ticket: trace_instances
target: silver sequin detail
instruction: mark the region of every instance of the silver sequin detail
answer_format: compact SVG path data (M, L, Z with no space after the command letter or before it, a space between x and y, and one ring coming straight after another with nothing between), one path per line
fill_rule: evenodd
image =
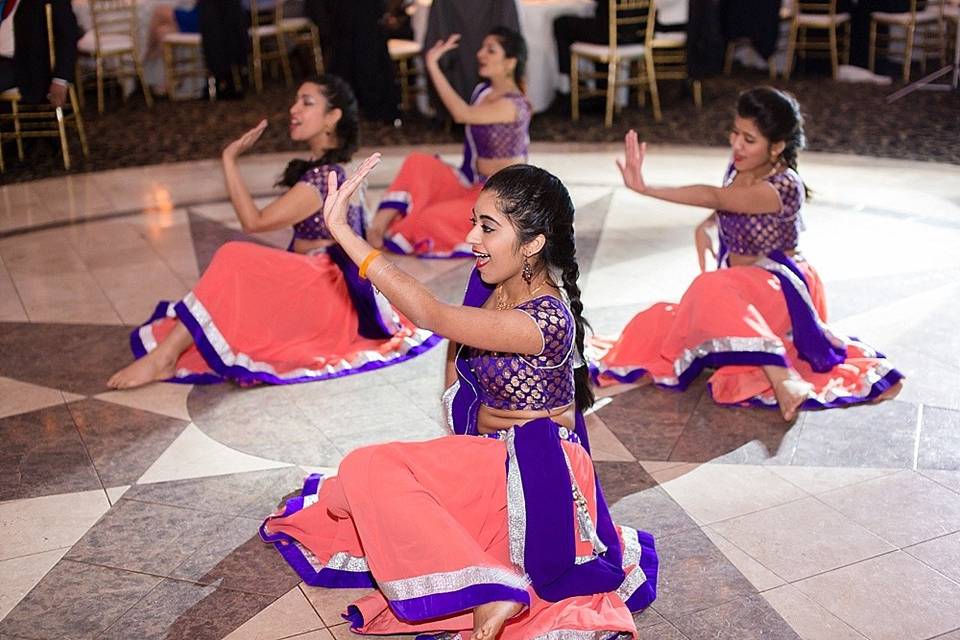
M642 549L638 539L636 530L625 526L620 526L621 535L624 544L622 562L622 568L626 569L631 566L638 565L642 553Z
M597 631L593 631L566 629L557 629L544 634L538 635L530 640L617 640L621 638L630 638L631 634L624 632L620 632L607 630Z
M587 542L591 542L595 554L599 555L607 552L607 547L598 536L595 525L590 515L588 505L581 489L574 474L571 463L567 454L566 450L562 450L569 474L572 489L573 497L577 512L578 527L581 541Z
M640 586L646 582L647 578L639 566L637 566L630 572L617 590L617 595L625 602L629 599Z
M497 584L525 591L529 582L526 577L508 569L499 567L468 567L456 571L436 573L392 581L379 581L378 586L385 597L391 601L399 601L457 591L467 587L483 584Z
M441 401L445 411L446 424L449 429L450 433L456 433L453 414L453 402L456 395L459 391L460 385L459 379L457 378L451 386L446 389L442 395Z
M515 446L515 426L506 431L506 438L508 458L507 481L507 495L508 529L511 562L520 570L524 571L526 512L521 473L519 467Z
M314 570L318 573L325 569L331 569L354 572L368 572L369 568L365 559L361 557L352 556L344 552L339 552L333 555L327 563L323 563L308 549L300 543L295 541L294 543Z

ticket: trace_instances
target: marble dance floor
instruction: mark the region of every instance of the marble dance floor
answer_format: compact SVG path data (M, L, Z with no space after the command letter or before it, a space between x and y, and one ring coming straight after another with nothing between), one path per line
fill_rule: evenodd
M108 374L128 361L127 332L150 314L157 300L181 297L223 242L240 237L213 160L74 176L0 187L0 638L164 638L252 640L348 638L339 613L350 594L306 587L255 534L260 520L311 470L336 468L343 455L359 445L392 439L413 440L438 435L442 348L404 365L340 380L277 388L195 387L161 384L130 392L110 392L103 386ZM882 349L909 377L901 397L883 405L805 414L788 426L772 410L716 408L700 383L681 395L645 387L614 397L589 417L598 468L617 520L655 533L663 559L659 599L637 619L641 639L960 639L960 180L955 166L808 153L801 167L817 198L807 207L806 253L825 279L834 327ZM658 299L676 300L696 271L691 231L702 212L642 199L619 186L612 147L535 147L532 160L561 175L578 205L578 235L588 316L600 334L615 331L638 309ZM726 163L723 150L656 147L648 161L651 182L718 182ZM400 261L442 296L456 299L469 267L464 262ZM272 155L244 159L244 171L256 192L266 197L285 157ZM382 191L406 150L393 150L373 177L371 199ZM254 239L285 246L287 231Z

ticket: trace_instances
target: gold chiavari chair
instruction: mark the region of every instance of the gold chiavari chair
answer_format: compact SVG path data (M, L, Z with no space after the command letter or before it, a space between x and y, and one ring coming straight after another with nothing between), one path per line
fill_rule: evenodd
M93 58L95 62L98 105L98 112L102 114L104 110L104 87L105 79L108 74L120 83L126 78L134 79L139 82L148 108L153 106L152 94L144 76L138 39L137 5L136 0L89 0L93 28L78 41L78 52L82 55ZM77 82L80 94L83 95L82 78L78 65ZM121 86L121 94L125 97Z
M177 91L180 81L189 78L206 78L207 73L202 54L202 39L200 33L191 33L176 32L165 35L161 43L167 96L171 100L181 99Z
M417 83L419 73L416 66L416 58L422 53L422 46L414 40L398 39L389 39L387 43L390 57L397 66L397 79L400 85L401 95L401 109L405 111L410 109L412 95L422 90Z
M899 39L891 27L900 29L903 33L902 39L904 46L903 55L902 78L905 83L909 81L914 50L918 49L921 54L921 73L925 75L927 55L933 52L945 65L947 60L944 15L944 5L942 0L927 0L922 10L918 6L918 0L911 0L909 12L898 13L872 12L869 36L869 69L875 72L875 63L878 50L889 51L891 43ZM888 26L888 33L882 36L878 31L878 25Z
M804 57L811 52L827 52L830 59L833 79L837 78L841 55L841 37L842 39L842 56L844 64L848 64L850 43L850 14L836 12L836 0L797 0L796 9L793 15L785 63L784 78L789 79L793 68L794 58L798 53Z
M690 81L687 64L687 34L682 31L674 32L654 33L654 37L649 43L649 54L652 58L656 77L658 82L664 80L678 80L689 81L693 94L694 104L698 109L702 107L702 82L697 79Z
M308 49L312 57L316 74L320 76L324 71L324 67L319 30L316 24L309 17L285 17L281 15L279 21L280 29L285 33L285 38L292 48L303 46Z
M32 138L55 137L59 138L65 170L69 170L71 166L67 126L70 125L76 128L81 144L82 153L85 157L89 154L77 92L74 86L70 84L67 95L67 104L63 107L54 107L48 103L40 104L22 104L19 89L11 89L0 94L0 100L9 104L11 113L0 115L0 172L5 170L2 148L3 139L11 138L15 139L19 160L24 160L23 138ZM52 6L46 2L45 7L50 65L53 70L55 62L55 48ZM2 124L10 122L14 128L12 133L2 132Z
M263 86L263 69L264 63L279 60L286 85L292 85L292 75L290 67L287 45L285 39L285 33L280 27L283 20L284 4L282 0L276 0L272 10L268 9L259 10L257 0L250 0L251 25L248 31L252 42L252 59L255 91L261 94Z
M579 103L582 98L598 95L606 95L605 126L611 128L616 104L616 91L618 86L638 86L638 104L644 104L646 90L650 91L655 121L660 121L662 117L652 56L648 54L648 43L653 40L655 15L656 10L653 0L609 0L609 44L599 44L576 42L571 46L571 114L574 121L579 120ZM581 60L607 65L607 72L586 72L579 70ZM640 35L640 42L620 45L617 40L625 33ZM590 87L587 83L606 78L606 89L600 90ZM626 70L626 78L618 78L621 67Z

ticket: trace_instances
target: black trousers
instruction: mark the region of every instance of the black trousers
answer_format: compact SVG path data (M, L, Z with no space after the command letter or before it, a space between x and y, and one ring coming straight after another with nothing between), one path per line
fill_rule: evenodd
M910 0L839 0L837 12L850 13L851 17L851 38L850 61L851 65L867 68L868 64L870 13L875 11L880 12L906 12L910 10Z
M240 0L198 0L197 4L204 59L208 70L220 83L232 83L232 67L245 68L247 60L247 29L249 22L246 12L241 8Z
M0 56L0 92L5 91L16 86L14 59Z
M599 20L593 17L561 16L554 20L554 34L557 47L559 68L561 74L570 74L570 47L575 42L584 42L600 44L606 44L609 39L609 27L606 20Z

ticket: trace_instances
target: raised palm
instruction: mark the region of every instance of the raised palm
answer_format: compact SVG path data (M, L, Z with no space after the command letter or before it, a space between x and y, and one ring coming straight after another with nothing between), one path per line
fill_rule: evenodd
M349 226L348 217L348 209L350 201L368 175L380 162L381 153L374 153L363 161L354 173L341 185L336 184L338 179L336 172L329 172L328 177L327 193L323 205L323 214L326 226L333 232L337 229Z
M224 150L224 154L237 156L249 150L258 141L268 124L267 120L263 119L257 125L246 132L241 136L228 144Z
M438 40L427 52L425 58L428 63L437 62L445 53L458 48L461 37L460 33L454 33L444 40Z
M617 160L617 165L621 173L625 186L639 193L645 193L647 186L642 175L642 166L645 158L646 144L640 142L636 130L630 130L625 137L625 156L624 161Z

